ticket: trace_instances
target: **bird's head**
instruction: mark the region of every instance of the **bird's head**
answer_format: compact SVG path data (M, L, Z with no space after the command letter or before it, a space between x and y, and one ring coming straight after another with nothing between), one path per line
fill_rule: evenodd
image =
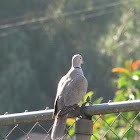
M72 66L75 67L81 67L81 64L83 64L83 59L81 55L79 54L77 54L73 56L72 59Z

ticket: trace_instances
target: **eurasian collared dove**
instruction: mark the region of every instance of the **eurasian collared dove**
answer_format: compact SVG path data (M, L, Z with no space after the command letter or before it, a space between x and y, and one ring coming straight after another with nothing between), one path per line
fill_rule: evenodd
M78 54L77 54L72 57L72 64L71 68L65 76L63 76L59 82L57 89L57 92L54 105L54 112L53 116L55 119L52 130L51 137L53 140L60 139L66 134L66 130L65 132L66 127L67 113L71 111L72 109L77 107L77 105L82 99L86 93L87 89L88 83L85 77L84 76L81 66L82 62L83 64L82 56Z

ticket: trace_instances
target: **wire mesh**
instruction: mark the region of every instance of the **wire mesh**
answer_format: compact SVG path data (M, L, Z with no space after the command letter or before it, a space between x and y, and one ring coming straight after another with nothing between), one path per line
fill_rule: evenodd
M17 124L13 126L14 125L10 126L1 126L0 129L0 140L52 140L51 137L51 131L53 127L53 121L49 122L51 121L47 121L45 122L39 122L27 124ZM70 136L69 133L69 129L74 126L75 122L70 126L67 126L66 128L66 132L64 136L60 139L63 140L74 140L74 136ZM5 116L7 114L6 112Z
M92 116L93 124L93 133L91 137L91 140L140 140L140 112L136 111L132 111L134 112L126 112L114 113L102 115L96 115ZM53 125L53 121L47 121L43 122L38 122L26 124L18 124L10 126L1 126L0 129L0 140L51 140L51 132ZM69 125L67 125L65 134L61 140L75 140L74 129L76 121L76 120ZM3 114L6 116L8 113Z
M111 140L109 139L118 140L136 140L140 140L140 112L120 112L120 113L113 115L115 114L103 115L97 115L93 117L93 131L92 140Z

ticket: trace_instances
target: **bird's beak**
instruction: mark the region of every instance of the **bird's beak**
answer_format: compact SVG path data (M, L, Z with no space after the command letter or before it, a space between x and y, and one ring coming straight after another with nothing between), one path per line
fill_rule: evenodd
M82 61L81 64L84 64L84 61Z

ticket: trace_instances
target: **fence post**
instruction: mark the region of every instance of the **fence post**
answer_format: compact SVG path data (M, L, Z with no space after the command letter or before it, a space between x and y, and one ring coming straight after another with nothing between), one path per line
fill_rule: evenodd
M75 129L75 136L76 136L75 140L91 140L91 136L93 133L93 121L89 119L83 118L85 119L81 118L79 118L76 120Z
M80 117L76 120L75 129L75 140L91 140L91 136L93 133L93 125L92 116L85 116L85 112L84 114L85 108L85 106L88 102L90 106L92 103L90 101L90 97L88 96L85 103L82 104L80 111Z

